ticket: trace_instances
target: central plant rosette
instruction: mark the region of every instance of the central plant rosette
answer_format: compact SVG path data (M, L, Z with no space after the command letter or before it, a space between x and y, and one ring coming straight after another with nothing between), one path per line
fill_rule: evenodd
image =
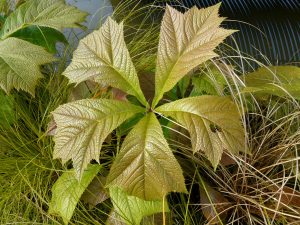
M102 27L81 40L75 52L71 63L64 72L71 82L77 84L84 81L92 80L101 84L117 88L136 98L139 103L135 104L129 101L122 101L111 99L86 99L68 103L57 108L53 113L57 128L55 143L54 158L61 158L64 163L71 159L78 179L82 179L85 170L93 159L99 162L101 148L106 137L125 121L139 114L144 114L143 118L136 124L124 139L122 146L111 167L106 182L107 188L119 187L128 194L146 200L161 200L170 192L186 192L185 184L182 170L167 142L161 127L158 115L172 118L189 132L191 140L193 152L203 151L214 167L218 165L224 148L233 153L237 153L245 148L244 140L245 136L236 105L228 97L212 96L202 96L185 98L165 104L160 105L160 101L166 92L170 91L186 74L204 62L218 55L213 51L223 40L234 32L219 27L224 19L218 16L219 5L204 9L199 9L195 7L183 14L168 6L162 21L157 57L155 77L155 94L151 104L147 102L141 89L137 72L130 57L129 52L124 41L123 24L108 18Z

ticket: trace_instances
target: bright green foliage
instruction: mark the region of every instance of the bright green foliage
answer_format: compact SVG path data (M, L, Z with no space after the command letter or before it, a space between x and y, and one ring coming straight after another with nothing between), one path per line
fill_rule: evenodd
M73 170L65 172L55 183L52 188L52 197L49 209L49 213L58 215L62 217L65 224L68 224L72 216L78 202L81 196L90 183L100 170L102 166L98 165L89 165L87 169L84 172L81 180L79 182L76 176L76 172Z
M77 49L74 53L73 60L63 74L68 77L72 83L79 83L91 78L103 85L110 85L137 97L144 105L148 105L141 90L137 74L125 44L123 30L123 24L118 24L110 18L108 18L104 25L97 31L95 31L82 40L81 40Z
M165 212L169 211L166 201L165 203L163 203L163 199L156 201L146 201L137 197L128 195L121 189L117 187L112 187L114 188L110 188L110 194L114 207L115 210L124 221L129 225L138 225L140 224L143 217L146 216L154 214L154 213Z
M12 123L13 123L15 118L14 117L14 108L13 103L14 105L14 100L12 96L8 96L6 95L2 92L0 92L0 126L8 126Z
M82 40L74 54L73 61L64 73L73 83L79 83L86 80L94 80L102 84L118 88L136 97L145 107L143 108L124 101L103 99L99 100L83 100L66 104L58 108L53 114L58 127L55 139L55 146L54 157L62 158L63 162L72 159L79 178L91 159L99 160L101 145L106 136L126 120L136 114L141 115L141 111L145 114L124 139L121 148L110 170L107 180L107 186L111 189L117 186L121 188L134 199L139 198L146 200L161 200L170 192L186 192L183 174L179 164L172 153L164 136L155 112L172 117L184 126L190 133L194 151L203 150L216 168L223 150L226 149L234 153L245 150L244 143L244 133L237 108L229 99L220 97L207 96L183 99L155 108L165 93L176 85L176 83L192 69L201 63L215 56L214 49L222 40L233 32L219 27L223 19L218 16L219 5L200 10L194 8L183 14L168 6L162 25L158 53L154 100L150 109L140 88L138 77L124 41L122 24L118 24L109 18L102 27ZM136 211L131 219L138 217ZM139 205L138 201L130 204ZM142 212L142 208L148 208L144 206L138 210ZM126 215L132 215L126 210Z
M173 118L189 131L194 152L203 150L215 168L217 166L221 158L224 148L234 153L237 153L245 148L243 127L242 126L241 121L238 120L239 116L236 106L229 98L216 96L201 96L195 97L186 98L162 105L156 109L156 111L165 115Z
M252 73L246 75L241 79L244 79L246 86L241 92L248 93L253 93L258 94L258 96L275 95L281 97L292 97L296 99L300 100L300 68L295 66L273 66L267 68L263 67Z
M20 39L24 40L43 47L49 52L54 53L56 52L56 44L57 42L68 43L64 35L59 31L52 28L35 26L29 26L19 30L11 35L12 37L16 37Z
M49 27L57 30L61 30L66 27L80 27L79 22L83 21L86 15L86 13L80 11L74 7L65 4L64 0L28 0L14 11L6 20L2 29L0 33L0 37L3 39L8 37L15 32L28 26L35 25L43 27Z
M206 69L202 71L199 75L192 77L192 82L193 88L190 94L191 97L196 96L208 94L209 95L217 95L222 94L226 85L226 81L223 74L214 66L210 66Z
M165 92L171 90L176 83L191 70L200 64L218 55L213 51L226 37L233 33L233 31L220 28L220 25L224 18L219 17L218 13L220 4L214 6L204 9L198 9L195 6L184 14L180 13L174 9L168 6L165 13L161 27L160 40L158 48L157 65L155 79L155 97L152 105L155 107Z
M82 176L83 172L92 159L99 161L100 151L102 144L107 136L116 128L127 119L138 113L143 112L143 108L130 104L131 103L107 99L93 100L86 99L63 105L58 108L53 112L54 118L57 124L57 130L55 138L56 143L53 155L54 158L61 158L63 163L71 159L73 160L73 164L78 178Z
M35 86L39 78L42 78L43 76L39 68L40 65L52 62L54 59L51 54L47 52L41 47L37 46L25 41L15 38L8 38L0 42L0 87L8 94L12 88L19 90L21 89L34 95L35 91Z
M204 76L197 77L193 77L192 80L193 88L190 95L192 97L206 94L213 95L217 95L216 87L212 84L211 80L207 76L203 75Z
M160 125L154 113L149 113L134 127L124 140L121 150L114 162L107 180L110 186L119 186L129 194L148 200L161 200L169 192L175 190L181 192L186 192L184 181L180 166L172 153L164 136Z
M182 98L186 96L185 95L187 91L188 87L189 88L191 80L191 76L186 76L182 78L173 89L177 88L177 86L180 94L180 95ZM177 93L177 90L176 91Z

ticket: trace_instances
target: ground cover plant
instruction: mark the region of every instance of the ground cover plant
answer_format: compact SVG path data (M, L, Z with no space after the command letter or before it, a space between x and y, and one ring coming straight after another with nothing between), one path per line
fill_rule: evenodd
M219 5L204 9L193 8L183 14L168 6L160 26L147 23L145 27L128 25L130 20L147 17L142 6L138 8L140 14L131 8L135 1L128 1L115 10L120 12L119 23L110 17L99 29L80 41L70 64L65 67L65 59L39 68L40 62L35 63L35 70L43 74L44 80L30 79L31 90L19 87L18 83L10 88L23 89L29 93L12 90L10 96L1 95L4 103L1 109L0 138L1 162L4 166L0 169L0 219L1 223L78 224L282 224L297 224L299 220L299 181L298 176L299 116L299 68L291 66L273 67L265 66L252 73L237 71L222 58L217 58L217 46L233 32L219 27L224 19L218 16ZM19 32L25 41L34 40L33 44L38 45L39 41L31 37L36 31L36 26L32 32ZM15 11L20 12L27 7L25 2ZM25 75L20 70L11 77ZM21 23L25 30L31 22ZM63 164L51 157L62 158ZM58 0L59 7L68 7ZM79 16L75 26L83 20ZM66 85L75 82L77 87Z

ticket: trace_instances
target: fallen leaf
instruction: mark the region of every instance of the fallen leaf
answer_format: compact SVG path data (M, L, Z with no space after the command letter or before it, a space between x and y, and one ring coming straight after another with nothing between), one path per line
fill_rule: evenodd
M278 202L274 203L277 204L279 201L279 206L280 208L287 207L295 207L300 208L300 192L292 188L285 186L281 188L280 186L273 185L269 187L270 190L276 193L275 196Z
M208 221L208 224L223 224L220 222L226 218L227 214L227 210L231 205L231 203L219 192L215 190L209 185L208 184L203 182L203 186L201 187L200 188L200 199L201 207L203 214Z

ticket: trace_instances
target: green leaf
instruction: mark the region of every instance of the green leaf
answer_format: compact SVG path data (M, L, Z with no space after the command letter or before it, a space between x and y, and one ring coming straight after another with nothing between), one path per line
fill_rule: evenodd
M191 97L203 95L216 95L218 94L216 90L214 84L213 86L210 80L207 76L201 76L199 77L193 77L192 79L193 89L190 95Z
M80 27L79 23L84 21L87 14L78 10L77 8L65 4L64 0L28 0L9 15L4 24L2 28L0 33L0 37L3 39L8 37L17 31L24 28L24 27L33 25L52 28L61 31L63 28Z
M192 80L193 88L190 95L191 97L195 96L206 95L204 94L211 95L218 95L223 94L225 86L227 84L225 79L224 76L220 70L213 65L209 65L198 75L193 77Z
M155 107L165 92L169 91L181 78L198 65L218 55L213 51L226 37L233 33L233 31L220 28L220 25L224 18L219 17L218 13L220 4L217 5L203 9L198 9L195 6L184 14L183 14L168 6L166 9L161 28L160 39L158 49L157 65L155 79L156 88L155 91L155 97L152 106Z
M221 158L223 150L226 149L233 153L237 153L240 151L245 151L245 137L244 130L242 126L239 113L235 104L227 97L209 96L201 96L197 97L192 97L179 100L171 103L165 104L157 108L156 111L166 116L169 116L173 118L189 131L191 139L193 151L195 152L203 150L214 167L217 166Z
M63 163L64 163L71 158L79 180L84 170L93 158L94 159L99 162L100 151L102 144L107 136L122 123L137 113L143 112L145 109L123 101L104 99L85 99L66 104L59 107L53 112L54 119L57 125L57 130L54 138L55 142L55 146L53 156L55 158L61 158Z
M246 87L241 92L248 93L256 93L263 97L264 94L271 95L275 95L281 97L287 97L289 96L294 98L300 100L300 68L295 66L273 66L265 68L266 67L260 68L256 71L248 74L240 78L245 81Z
M132 129L123 142L122 147L111 168L107 181L107 186L116 186L120 187L129 194L147 200L162 200L168 192L174 191L181 192L186 192L186 190L181 168L168 145L166 140L163 135L161 127L154 113L149 113Z
M180 80L177 85L178 87L179 93L181 98L184 98L187 90L189 88L191 81L191 76L184 76L186 77L182 77L184 78Z
M30 26L19 30L11 35L12 37L16 37L21 39L43 47L48 51L52 53L56 53L56 44L57 42L68 43L68 42L63 34L59 31L52 28L35 26Z
M75 50L72 62L67 68L64 73L70 80L71 83L79 83L89 79L93 79L97 82L101 83L101 85L109 85L120 89L138 98L141 103L147 106L147 102L140 88L137 74L124 40L123 28L123 24L118 24L109 17L104 24L99 30L95 31L80 41L77 49Z
M6 18L2 15L0 15L0 27L2 27L4 23ZM2 12L2 11L1 10L1 12Z
M52 197L49 208L49 213L58 215L62 217L65 224L68 224L72 216L78 202L81 196L90 183L100 170L101 166L97 164L89 165L87 169L84 172L81 181L76 180L76 175L75 170L67 171L61 176L59 178L53 186L52 189Z
M37 83L38 79L42 78L43 76L39 68L40 65L52 62L54 59L51 54L47 52L41 47L37 46L25 41L15 38L8 38L0 42L0 87L8 94L12 88L19 90L21 89L28 92L34 96L35 92L35 87Z
M122 219L129 225L139 225L144 216L148 216L154 214L154 213L163 212L169 211L166 200L163 201L162 199L157 201L146 201L137 197L128 195L121 189L117 187L111 187L110 190L110 194L115 210Z
M14 115L14 98L11 96L9 96L5 95L1 90L0 95L0 103L1 101L0 108L0 126L9 127L9 125L13 123L15 120L16 119Z

